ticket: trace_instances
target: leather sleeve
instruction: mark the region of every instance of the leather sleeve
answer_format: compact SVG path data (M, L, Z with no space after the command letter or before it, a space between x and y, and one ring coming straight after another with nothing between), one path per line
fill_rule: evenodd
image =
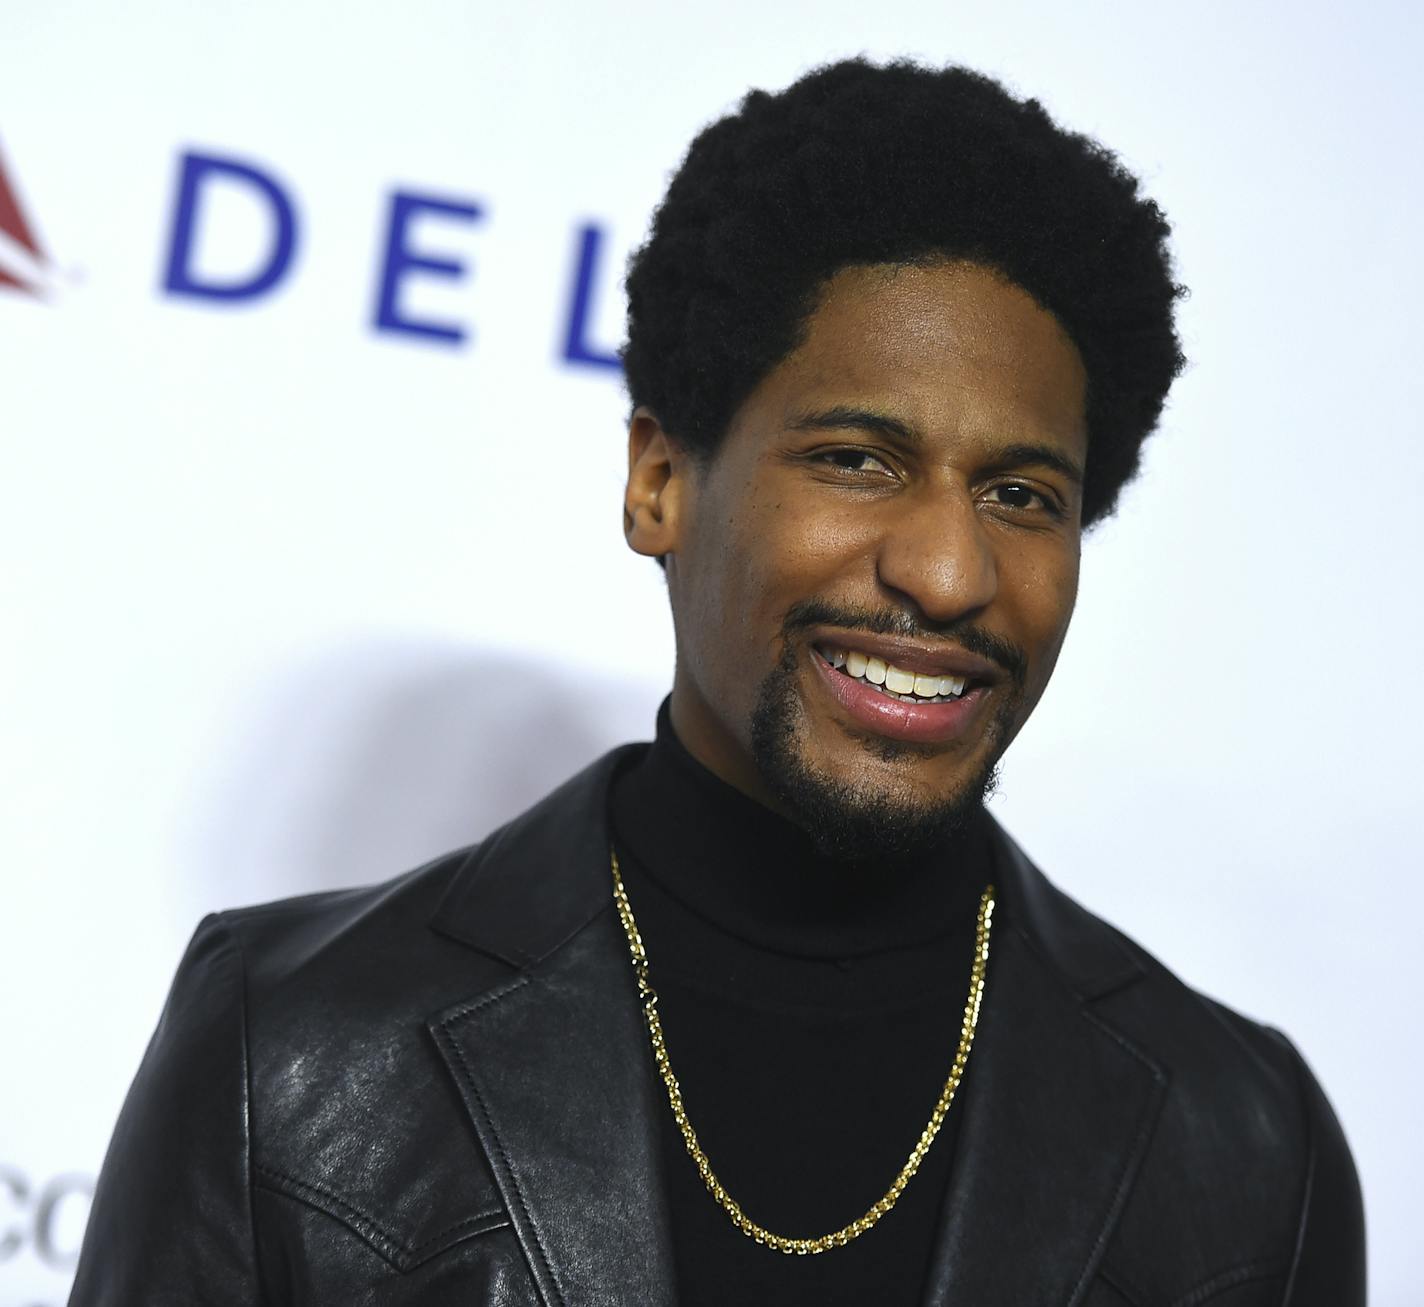
M1362 1194L1356 1169L1339 1121L1314 1075L1289 1040L1280 1031L1271 1031L1289 1046L1297 1064L1309 1122L1308 1166L1294 1262L1282 1307L1366 1307L1365 1231Z
M70 1301L70 1307L251 1307L262 1302L255 1252L249 1172L248 1091L242 958L236 938L220 916L201 922L180 965L161 1018L124 1104L100 1175Z

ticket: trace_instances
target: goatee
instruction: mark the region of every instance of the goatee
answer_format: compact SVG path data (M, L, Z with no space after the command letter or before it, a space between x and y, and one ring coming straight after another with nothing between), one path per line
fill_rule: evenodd
M761 684L749 727L752 756L765 782L823 854L847 861L883 860L919 855L952 842L977 820L998 779L997 762L1008 742L1027 666L1020 650L974 628L962 627L951 633L963 645L1000 663L1010 678L996 717L986 726L993 743L980 770L954 791L932 801L865 789L817 771L807 759L797 736L803 712L796 688L797 648L794 632L821 623L882 633L923 634L916 623L902 614L874 614L843 611L814 600L791 610L783 623L783 657ZM930 747L867 735L862 747L884 762L924 755Z

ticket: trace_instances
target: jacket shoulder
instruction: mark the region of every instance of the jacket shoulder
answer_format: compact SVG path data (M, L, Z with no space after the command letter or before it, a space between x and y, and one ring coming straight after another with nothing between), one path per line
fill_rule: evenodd
M410 942L423 938L443 896L457 875L483 847L476 844L446 853L416 868L375 884L310 893L222 911L207 918L199 929L226 931L245 955L250 990L254 993L278 992L294 980L302 987L329 970L342 970L359 952L384 943Z

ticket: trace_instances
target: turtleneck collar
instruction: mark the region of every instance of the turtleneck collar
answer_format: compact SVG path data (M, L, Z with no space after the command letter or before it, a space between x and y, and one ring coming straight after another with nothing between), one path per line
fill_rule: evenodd
M979 896L990 877L988 823L983 814L955 839L921 857L887 859L882 863L849 863L822 854L799 826L724 782L691 756L674 732L666 699L658 713L656 738L649 750L614 782L610 813L617 843L657 885L691 911L730 934L758 947L793 956L847 959L925 943L951 931L972 931Z

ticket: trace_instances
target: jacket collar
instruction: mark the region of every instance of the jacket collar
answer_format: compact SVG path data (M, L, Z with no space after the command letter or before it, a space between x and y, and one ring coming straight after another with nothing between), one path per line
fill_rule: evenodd
M630 745L607 754L475 849L458 870L432 924L436 930L517 969L507 983L431 1018L430 1027L464 1100L545 1304L671 1304L676 1294L656 1114L668 1110L654 1077L626 950L611 904L607 796L615 772L647 746ZM1166 1073L1104 1020L1093 1004L1139 979L1144 969L1115 933L1050 884L1000 828L994 828L997 911L982 1017L962 1097L960 1142L926 1290L927 1304L1043 1302L1065 1307L1081 1299L1121 1211L1161 1104Z
M441 933L518 968L528 967L541 961L569 940L611 901L607 807L609 790L616 772L643 752L647 745L634 744L610 751L473 849L458 869L431 925Z
M646 751L647 745L631 744L605 754L471 851L455 875L432 924L437 931L520 969L539 962L566 942L609 903L607 799L614 774ZM1106 926L1050 883L996 822L991 821L999 912L1015 920L1071 988L1083 998L1099 998L1139 977L1143 968ZM538 901L531 900L530 889L537 889Z

